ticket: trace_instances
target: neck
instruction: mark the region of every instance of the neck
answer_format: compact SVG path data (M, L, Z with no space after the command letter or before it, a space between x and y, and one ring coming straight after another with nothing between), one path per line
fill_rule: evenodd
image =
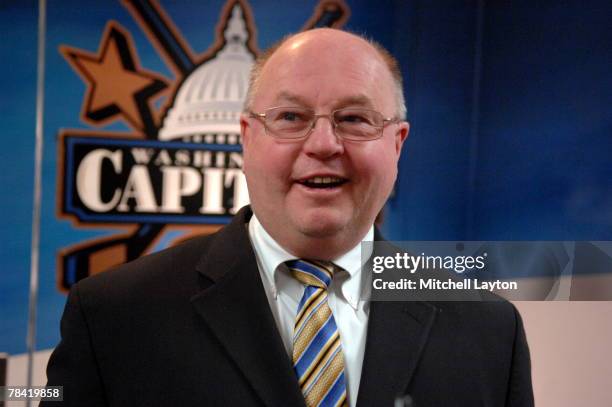
M368 226L361 231L352 231L349 233L338 233L331 236L309 236L302 234L295 236L286 236L281 233L277 235L265 229L275 241L288 252L299 258L313 259L331 261L340 257L348 252L360 243L372 226Z

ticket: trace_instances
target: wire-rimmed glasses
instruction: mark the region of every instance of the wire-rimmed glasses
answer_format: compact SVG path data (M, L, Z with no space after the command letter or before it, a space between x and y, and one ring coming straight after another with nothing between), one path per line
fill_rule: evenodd
M346 108L335 110L328 114L317 114L311 109L300 107L274 107L266 110L262 113L250 112L250 117L262 120L267 135L280 139L295 140L304 138L309 135L319 118L324 117L328 118L332 125L335 135L342 139L356 141L370 141L382 137L384 126L388 123L399 121L393 118L385 118L381 113L374 110L359 108Z

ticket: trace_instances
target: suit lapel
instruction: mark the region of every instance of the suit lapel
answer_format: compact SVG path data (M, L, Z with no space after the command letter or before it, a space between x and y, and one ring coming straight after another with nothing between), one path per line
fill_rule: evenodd
M357 405L393 405L395 397L403 395L414 374L434 321L436 310L434 306L425 302L372 302L370 306L370 313L364 358Z
M234 219L232 223L218 234L198 266L200 272L215 283L192 298L193 305L214 333L260 397L268 405L304 405L304 400L276 326L260 277L255 257L248 236L245 223L250 214L243 209Z
M378 301L372 301L370 305L365 352L359 389L357 405L393 405L396 397L404 394L413 376L426 343L437 312L436 307L427 302L421 301L390 302ZM384 241L379 231L375 228L375 241Z

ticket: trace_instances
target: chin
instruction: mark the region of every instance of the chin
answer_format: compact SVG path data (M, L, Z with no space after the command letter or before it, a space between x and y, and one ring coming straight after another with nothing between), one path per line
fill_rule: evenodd
M314 211L309 211L310 213L303 214L301 215L298 223L303 234L309 237L318 238L326 238L336 235L348 226L348 219L340 213L330 213L325 210L316 210Z

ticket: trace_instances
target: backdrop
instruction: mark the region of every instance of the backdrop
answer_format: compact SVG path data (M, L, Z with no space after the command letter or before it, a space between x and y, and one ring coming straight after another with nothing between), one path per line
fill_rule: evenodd
M196 233L209 233L223 224L246 199L236 121L244 94L248 69L256 54L287 34L316 26L343 27L374 38L394 53L402 65L411 131L400 164L400 176L384 216L383 232L393 240L612 240L612 86L609 17L612 11L608 1L572 2L540 1L487 2L465 1L239 1L165 1L139 0L110 2L65 0L49 2L46 35L43 183L37 349L54 348L67 288L81 278L143 254L160 249ZM25 353L30 256L35 114L37 7L36 1L8 1L0 5L3 39L1 43L2 112L1 187L0 352Z

